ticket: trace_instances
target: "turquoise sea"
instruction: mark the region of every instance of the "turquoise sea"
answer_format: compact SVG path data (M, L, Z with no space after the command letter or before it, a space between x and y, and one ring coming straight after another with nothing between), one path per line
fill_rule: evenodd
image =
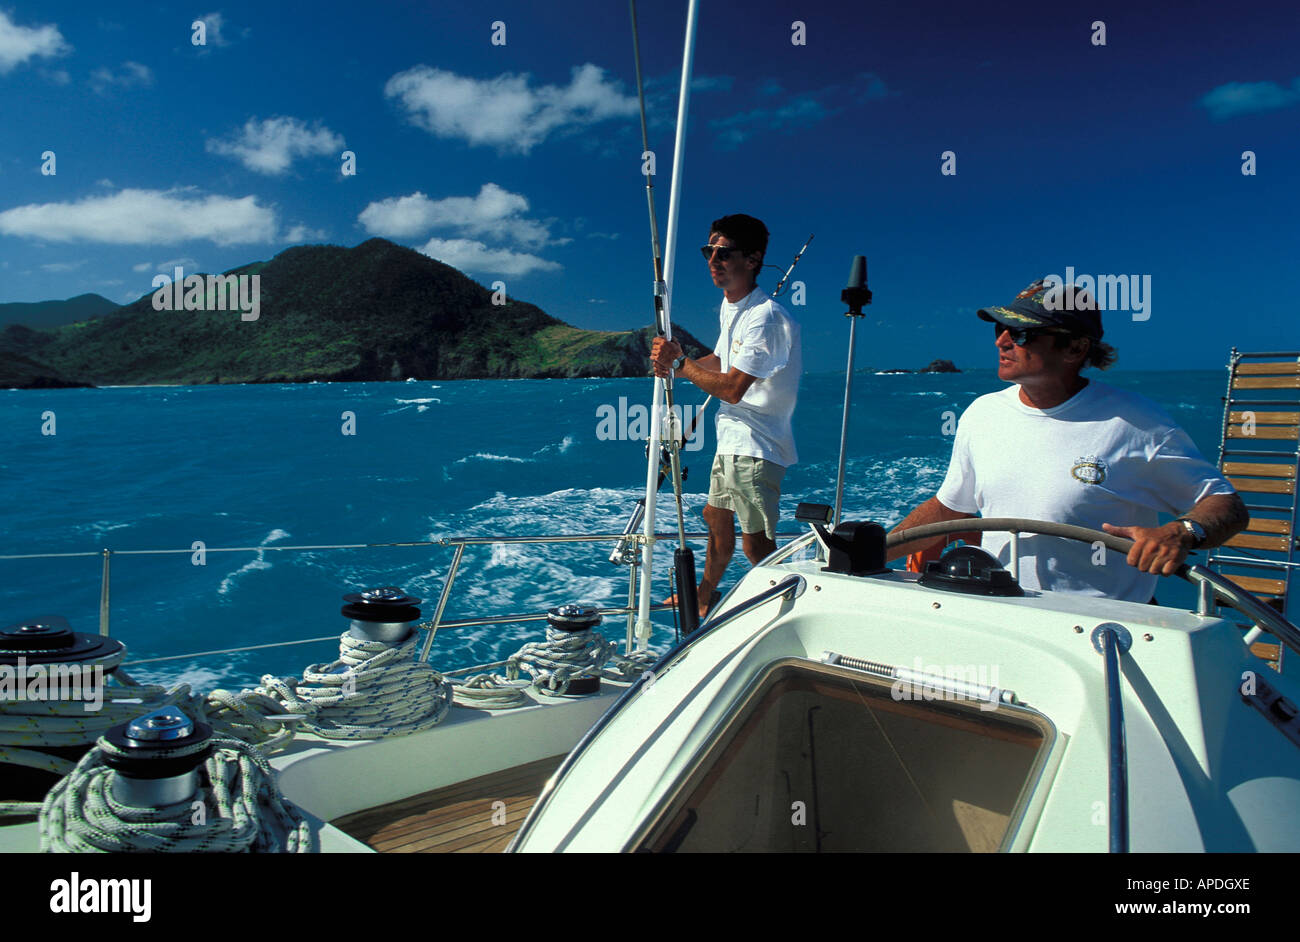
M339 634L347 626L339 611L343 593L393 583L426 600L424 615L430 618L453 552L438 546L276 552L272 547L416 541L463 536L620 532L645 484L644 442L610 439L598 419L650 401L649 380L469 381L123 388L0 392L0 556L111 551L111 633L129 645L128 661ZM939 487L952 441L943 433L947 411L958 415L976 396L1004 387L991 369L954 374L855 374L844 515L891 525ZM625 604L629 572L608 562L611 544L495 545L468 548L445 617L533 612L570 601ZM51 613L66 616L77 631L97 631L102 562L98 555L0 561L0 625ZM782 529L796 530L792 511L799 501L833 502L844 376L805 374L794 424L800 460L785 476ZM329 642L141 664L129 670L140 681L191 681L200 689L253 685L263 673L298 675L306 664L334 659L338 644ZM1224 372L1107 372L1105 381L1145 394L1168 410L1212 461L1218 452ZM538 623L440 631L431 662L444 671L503 658L542 632ZM703 530L700 517L714 445L710 408L701 449L686 452L688 529ZM1157 593L1164 604L1191 605L1188 587L1170 580ZM665 485L659 504L661 532L674 526L670 489ZM678 383L678 401L696 408L704 397L688 383ZM672 620L664 614L653 642L660 649L672 641ZM747 565L738 551L723 589L735 582ZM624 623L610 619L603 630L621 640ZM661 584L666 597L669 550L664 549ZM207 552L199 566L192 548L200 540Z

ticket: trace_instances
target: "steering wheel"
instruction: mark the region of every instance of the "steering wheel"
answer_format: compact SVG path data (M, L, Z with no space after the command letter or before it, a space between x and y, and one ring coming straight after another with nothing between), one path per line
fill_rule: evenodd
M923 525L892 533L886 539L886 547L949 533L976 531L1001 531L1052 536L1077 540L1091 544L1100 542L1110 549L1127 555L1134 544L1132 540L1080 526L1020 518L962 518ZM1296 653L1300 653L1300 630L1279 613L1262 602L1250 592L1203 566L1180 564L1174 574L1196 586L1199 594L1197 614L1209 615L1212 600L1217 599L1245 615L1257 628L1278 638Z

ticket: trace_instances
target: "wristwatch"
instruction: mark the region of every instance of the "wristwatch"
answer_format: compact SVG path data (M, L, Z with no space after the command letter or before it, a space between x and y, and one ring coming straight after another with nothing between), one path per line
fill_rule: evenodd
M1196 521L1186 518L1179 518L1175 521L1181 524L1193 538L1192 549L1198 549L1205 543L1207 536L1204 527Z
M672 369L675 371L680 370L688 358L684 354L672 362Z

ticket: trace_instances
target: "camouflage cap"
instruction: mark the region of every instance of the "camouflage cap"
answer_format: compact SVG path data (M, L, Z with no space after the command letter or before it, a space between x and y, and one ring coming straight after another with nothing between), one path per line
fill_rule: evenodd
M990 306L976 312L980 318L1014 327L1051 327L1065 330L1099 340L1103 337L1101 318L1095 299L1085 290L1053 280L1040 279L1025 288L1007 306Z

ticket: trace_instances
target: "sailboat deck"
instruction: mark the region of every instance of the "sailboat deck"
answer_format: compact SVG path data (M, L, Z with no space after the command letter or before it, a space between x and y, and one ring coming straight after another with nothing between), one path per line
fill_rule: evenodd
M427 792L381 806L342 816L331 823L381 853L498 853L503 851L521 825L546 782L563 760L564 755L557 755Z

